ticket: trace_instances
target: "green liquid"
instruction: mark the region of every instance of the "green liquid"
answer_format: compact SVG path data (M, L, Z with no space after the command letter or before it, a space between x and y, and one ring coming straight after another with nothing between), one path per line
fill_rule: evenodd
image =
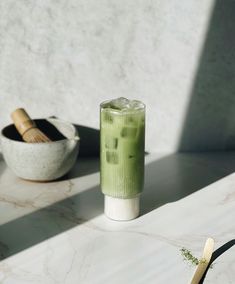
M131 110L133 109L123 111L107 107L102 108L101 104L100 120L101 150L101 187L103 194L119 198L131 198L136 196L143 190L144 178L144 158L145 136L145 109L143 108L139 110Z

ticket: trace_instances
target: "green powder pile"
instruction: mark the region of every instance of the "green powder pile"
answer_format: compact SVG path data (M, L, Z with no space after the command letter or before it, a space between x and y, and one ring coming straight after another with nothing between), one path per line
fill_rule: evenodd
M205 263L206 261L206 259L199 259L192 255L192 254L189 250L185 248L181 248L181 250L180 250L182 255L184 259L185 260L189 262L193 265L197 266L200 263ZM210 268L212 268L212 265L210 265Z

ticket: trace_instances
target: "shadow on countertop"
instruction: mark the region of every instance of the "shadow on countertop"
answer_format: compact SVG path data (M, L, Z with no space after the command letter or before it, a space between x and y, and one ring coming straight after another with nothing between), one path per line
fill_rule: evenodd
M145 168L145 187L141 197L141 215L145 214L167 203L173 202L185 197L230 174L235 171L235 152L228 152L188 153L179 153L171 154L160 159L149 163Z
M74 227L82 224L103 213L103 196L98 185L71 197L55 203L44 208L37 209L33 212L23 216L4 224L0 225L0 260L2 260L17 253L57 235Z
M224 253L229 250L229 249L235 245L235 239L231 240L223 245L213 252L212 256L206 271L205 272L200 282L199 283L199 284L203 284L206 276L211 264Z
M142 207L141 214L145 214L167 203L176 201L218 180L234 171L235 167L235 152L231 153L227 152L225 153L181 154L172 154L146 164L146 183L141 202ZM34 245L90 220L102 214L103 212L103 196L98 185L44 208L35 209L36 211L0 225L0 254L2 260ZM89 167L88 161L86 166Z

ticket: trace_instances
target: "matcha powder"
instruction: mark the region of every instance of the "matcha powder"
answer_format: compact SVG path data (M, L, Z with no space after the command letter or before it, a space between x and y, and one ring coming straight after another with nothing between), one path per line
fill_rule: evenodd
M182 255L184 259L185 260L189 262L191 262L189 263L196 266L200 263L205 263L206 261L206 260L202 258L203 259L199 259L192 255L192 254L189 250L185 248L181 248L181 250L180 250ZM212 268L212 265L209 267Z

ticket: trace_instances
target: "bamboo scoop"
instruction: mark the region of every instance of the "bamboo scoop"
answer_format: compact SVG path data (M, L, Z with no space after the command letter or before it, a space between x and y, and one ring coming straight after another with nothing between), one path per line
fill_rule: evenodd
M208 266L211 259L211 257L213 252L214 246L214 241L212 238L208 238L205 244L202 257L202 260L198 265L191 281L190 284L198 284L202 278L202 277Z
M17 130L20 134L25 142L35 143L46 142L50 142L51 140L43 133L37 127L35 123L26 112L24 109L20 108L14 111L11 115L11 117Z

